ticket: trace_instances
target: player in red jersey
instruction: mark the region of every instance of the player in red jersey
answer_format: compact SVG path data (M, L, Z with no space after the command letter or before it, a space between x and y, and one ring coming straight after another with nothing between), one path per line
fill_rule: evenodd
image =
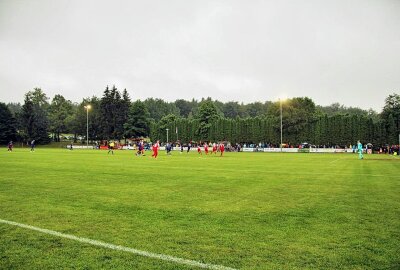
M212 155L213 153L216 154L217 152L217 144L215 143L213 143L212 150Z
M152 151L153 149L153 153L152 157L157 158L158 154L159 146L159 141L158 141L153 145L152 149L153 147Z
M8 144L8 150L6 151L11 152L12 152L13 148L13 141L10 141Z
M221 143L219 149L220 147L220 151L221 153L220 155L222 158L225 148L223 143Z
M208 145L206 142L204 145L204 150L206 155L208 155L208 151L209 153L208 149Z
M198 154L202 155L202 153L200 145L199 144L197 148Z

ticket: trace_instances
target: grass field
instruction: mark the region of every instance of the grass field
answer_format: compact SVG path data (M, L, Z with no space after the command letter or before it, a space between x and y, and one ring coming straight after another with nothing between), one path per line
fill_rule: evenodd
M149 156L135 157L132 151L116 151L115 155L107 155L107 151L85 150L39 149L32 153L27 149L17 149L11 154L2 147L0 155L0 219L17 222L76 236L151 252L240 269L400 269L400 159L394 157L373 155L359 161L355 154L297 154L227 153L224 158L173 153L169 158L163 151L156 161ZM198 269L195 267L90 245L7 224L0 222L0 269Z

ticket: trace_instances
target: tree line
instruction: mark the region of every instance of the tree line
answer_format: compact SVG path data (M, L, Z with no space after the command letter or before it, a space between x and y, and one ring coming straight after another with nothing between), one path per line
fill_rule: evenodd
M74 142L82 137L86 139L87 121L88 116L89 140L117 139L117 140L141 137L148 137L153 141L158 140L167 142L167 128L170 141L180 141L184 143L191 141L228 141L232 143L264 143L280 145L280 109L282 105L283 143L298 144L304 142L320 145L348 145L360 140L378 145L397 144L400 131L400 96L396 93L385 98L385 105L381 113L370 110L344 106L337 103L327 106L318 106L309 97L296 97L280 103L269 101L246 104L235 102L221 102L207 97L199 101L193 99L189 101L181 99L172 102L151 98L132 101L126 89L121 92L114 86L109 89L108 85L100 98L95 96L83 99L79 104L66 99L61 95L56 95L50 100L40 87L26 93L23 104L15 103L0 103L0 143L4 144L10 140L25 141L35 139L38 143L45 144L51 141L61 141L61 134L73 134Z

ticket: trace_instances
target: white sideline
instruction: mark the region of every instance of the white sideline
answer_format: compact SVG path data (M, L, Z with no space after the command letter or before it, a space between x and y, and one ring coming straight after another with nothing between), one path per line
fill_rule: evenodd
M114 250L118 250L127 252L142 256L161 260L190 266L197 267L205 269L220 270L235 270L237 269L219 265L209 264L187 259L161 254L149 252L127 247L90 239L62 233L29 225L24 224L6 220L0 219L0 223L8 224L11 225L40 232L46 234L73 240L84 243L92 245L106 248Z

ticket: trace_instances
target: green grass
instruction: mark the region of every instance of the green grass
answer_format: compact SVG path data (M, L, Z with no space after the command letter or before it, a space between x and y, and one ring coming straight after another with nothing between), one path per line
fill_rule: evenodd
M227 153L224 158L174 153L168 158L163 151L156 161L149 156L135 157L133 151L119 151L113 156L104 151L84 150L43 149L39 146L33 154L27 149L17 149L10 154L2 147L0 155L0 218L65 233L162 254L243 269L400 269L400 159L389 156L371 155L362 160L351 154L297 154ZM192 269L186 266L93 246L0 223L0 269L173 269Z
M71 141L67 141L55 142L53 141L49 143L44 145L40 144L35 146L43 149L44 148L62 148L64 149L71 144ZM18 142L14 142L14 148L26 149L30 150L30 145L28 145L25 143ZM88 145L84 141L83 143L79 141L80 142L73 143L73 145L78 146L84 146ZM7 147L7 145L0 145L0 147ZM89 146L93 146L92 142L91 144L90 142Z

